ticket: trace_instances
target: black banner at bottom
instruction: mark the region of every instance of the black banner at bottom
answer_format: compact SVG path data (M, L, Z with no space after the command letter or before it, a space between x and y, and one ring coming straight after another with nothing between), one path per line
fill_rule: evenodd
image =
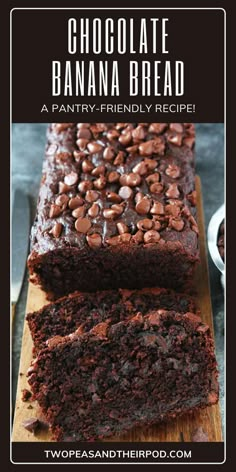
M89 463L174 463L223 463L225 459L224 456L224 442L219 442L211 443L207 442L203 443L159 443L154 442L138 443L104 443L53 443L43 442L37 443L13 442L11 459L13 463Z

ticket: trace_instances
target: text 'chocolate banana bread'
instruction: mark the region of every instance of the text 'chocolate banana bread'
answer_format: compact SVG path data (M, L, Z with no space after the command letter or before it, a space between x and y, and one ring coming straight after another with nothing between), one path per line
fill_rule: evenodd
M151 286L161 286L184 290L192 283L194 266L199 259L198 238L198 229L196 221L196 202L194 156L194 125L186 123L57 123L50 125L36 216L31 235L31 253L28 260L31 281L41 286L51 300L75 291L92 291L116 288L141 288Z
M34 313L28 313L26 318L28 322L34 344L34 352L36 352L45 346L45 342L52 337L57 336L64 336L72 333L80 326L83 331L89 331L92 327L101 322L109 320L115 323L126 319L139 311L145 316L150 310L159 310L157 309L172 310L181 313L191 312L198 313L196 304L193 298L187 295L178 293L170 289L158 288L148 288L140 290L131 290L123 289L106 291L91 293L76 293L60 299L53 303L50 303Z
M143 316L139 314L128 320L113 324L108 321L100 323L86 333L52 338L48 342L47 348L41 350L28 372L28 380L33 393L33 398L38 401L50 425L55 439L59 441L71 441L96 440L118 435L138 426L145 427L154 423L173 418L178 415L216 403L218 399L217 371L213 343L208 327L202 323L199 317L190 313L180 314L173 312L156 311Z

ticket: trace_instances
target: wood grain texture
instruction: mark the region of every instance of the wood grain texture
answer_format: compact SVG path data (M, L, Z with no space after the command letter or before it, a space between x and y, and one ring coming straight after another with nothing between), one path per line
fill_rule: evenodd
M209 441L214 442L222 441L220 406L216 405L189 415L185 415L173 421L153 426L146 429L135 429L131 432L121 437L109 439L111 441L175 442L190 442L192 434L195 429L201 427L207 433ZM35 436L29 432L22 426L22 422L28 418L35 417L43 419L41 412L36 402L22 402L22 390L28 387L26 373L31 361L32 355L32 342L27 323L25 322L24 327L17 393L12 439L14 441L52 441L50 432L44 431ZM213 324L209 282L204 222L204 218L201 195L201 187L200 178L196 177L196 186L198 197L197 207L198 213L198 219L200 234L200 249L201 261L196 274L196 282L197 298L203 321L209 325L213 331ZM29 284L28 296L26 309L26 313L37 310L47 303L45 295L39 288Z

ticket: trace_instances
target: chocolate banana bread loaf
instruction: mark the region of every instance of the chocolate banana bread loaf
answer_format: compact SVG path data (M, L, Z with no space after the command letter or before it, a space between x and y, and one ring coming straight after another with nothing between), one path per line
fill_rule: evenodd
M36 216L31 235L31 253L28 260L31 281L42 286L50 300L77 291L92 291L115 288L140 288L152 286L160 286L186 290L191 283L195 265L199 258L198 239L198 229L196 221L196 201L194 159L194 125L186 123L56 123L49 126L46 154L43 166L43 176L39 196Z
M38 311L27 314L27 319L34 344L34 353L45 346L45 342L50 338L57 335L64 336L73 332L80 326L85 331L89 331L92 327L101 322L109 320L115 323L126 319L139 311L144 315L149 311L158 309L171 310L181 313L191 312L198 313L194 299L184 294L180 294L170 289L158 288L150 288L134 291L123 289L109 291L90 293L76 293L60 299L53 303L48 304Z
M52 430L55 439L59 441L79 441L96 440L118 435L138 426L146 427L154 423L173 418L178 415L216 403L218 399L217 371L212 338L208 327L202 323L199 317L191 313L181 314L161 310L150 312L144 316L139 313L130 319L113 324L108 320L98 324L86 333L79 332L63 337L57 336L49 340L46 348L41 350L29 369L28 378L33 394L33 399L37 400Z

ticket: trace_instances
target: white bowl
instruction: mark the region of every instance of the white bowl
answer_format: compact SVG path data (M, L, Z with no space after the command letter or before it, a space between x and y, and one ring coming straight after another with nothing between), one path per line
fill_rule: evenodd
M209 223L207 236L208 238L208 246L211 257L214 263L218 269L221 273L221 281L224 288L225 286L225 264L220 255L217 244L218 240L220 226L225 217L225 205L223 204L213 215Z

